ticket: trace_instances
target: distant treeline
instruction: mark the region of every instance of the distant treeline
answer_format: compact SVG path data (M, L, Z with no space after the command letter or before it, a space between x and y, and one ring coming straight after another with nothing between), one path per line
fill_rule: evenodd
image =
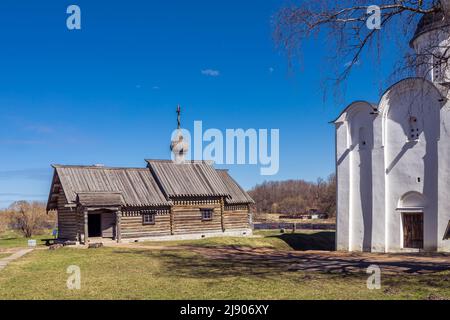
M330 217L334 217L336 213L336 179L334 174L329 176L327 180L319 179L315 183L302 180L272 181L263 183L255 186L249 193L256 203L256 213L263 213L303 214L314 208L321 213L327 213Z

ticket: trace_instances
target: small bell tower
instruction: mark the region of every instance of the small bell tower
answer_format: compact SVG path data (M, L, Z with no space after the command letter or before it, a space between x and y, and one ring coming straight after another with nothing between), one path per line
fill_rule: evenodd
M176 163L181 163L185 162L185 157L189 149L189 145L184 139L183 134L182 136L181 121L181 109L180 105L178 105L176 110L177 116L177 128L175 133L173 136L170 146L171 151L173 154L173 161Z

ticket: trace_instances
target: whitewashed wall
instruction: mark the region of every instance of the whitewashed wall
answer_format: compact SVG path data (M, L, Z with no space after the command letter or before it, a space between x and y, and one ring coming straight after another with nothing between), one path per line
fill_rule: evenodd
M442 240L450 217L450 134L446 124L450 127L450 110L442 106L444 102L438 89L430 82L418 78L404 79L392 87L384 94L379 104L379 114L374 114L371 106L365 102L357 102L349 106L336 122L336 159L338 188L337 201L337 249L355 251L394 252L403 250L402 210L399 210L399 203L406 194L414 192L422 195L425 203L424 214L424 249L430 251L449 249L449 241ZM411 120L413 116L418 120L413 129L419 129L419 138L411 138Z
M440 95L436 88L429 82L419 79L407 79L398 83L388 90L380 102L380 111L382 112L384 127L385 168L386 172L386 199L387 251L400 251L403 246L401 211L397 210L399 201L406 193L414 191L423 195L426 202L424 210L424 250L436 250L437 218L438 164L438 150L437 145L439 137L439 131ZM417 118L417 127L420 131L419 139L411 138L411 117Z
M403 251L403 236L402 213L418 211L423 212L424 220L424 249L428 251L450 251L450 240L445 240L444 235L450 220L450 101L450 67L446 65L436 65L433 57L450 45L450 27L443 27L440 23L439 27L428 27L427 31L418 35L412 42L412 46L418 56L419 65L416 70L418 78L408 78L397 83L387 90L376 107L362 101L358 101L348 106L335 122L336 126L337 216L336 246L338 250L387 252ZM450 0L443 3L450 8Z

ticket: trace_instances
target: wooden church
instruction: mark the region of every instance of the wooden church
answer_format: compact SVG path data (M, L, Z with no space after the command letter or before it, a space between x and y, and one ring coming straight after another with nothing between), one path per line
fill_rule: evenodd
M250 205L254 202L251 198L229 174L227 170L216 170L211 162L203 161L184 161L188 146L183 139L180 128L180 111L178 107L178 129L176 137L171 144L174 160L146 160L147 164L146 168L126 168L93 166L53 165L54 174L46 210L56 210L58 218L58 240L63 241L74 241L85 244L103 239L111 239L120 242L126 242L147 239L191 239L223 235L241 236L252 235Z

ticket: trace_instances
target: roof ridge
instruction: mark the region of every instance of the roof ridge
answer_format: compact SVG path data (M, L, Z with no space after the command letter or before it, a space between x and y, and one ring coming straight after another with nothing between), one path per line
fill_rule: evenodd
M85 165L68 165L52 164L51 166L56 169L59 168L70 168L89 169L95 169L120 170L146 170L149 168L145 167L117 167L105 166Z
M121 191L73 191L77 194L103 194L121 194L122 196L123 192Z
M170 163L183 165L181 164L207 164L212 166L214 165L214 161L210 160L186 160L181 163L174 162L173 160L167 159L143 159L148 163L152 162L165 163Z

